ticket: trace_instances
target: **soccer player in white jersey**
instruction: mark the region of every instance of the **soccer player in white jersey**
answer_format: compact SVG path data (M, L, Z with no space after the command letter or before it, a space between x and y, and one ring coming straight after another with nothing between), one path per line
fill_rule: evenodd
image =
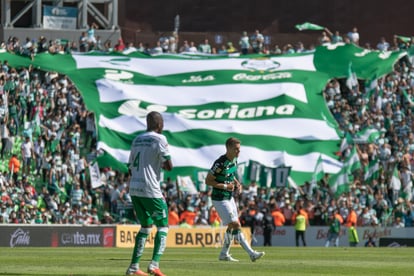
M173 166L171 160L167 139L162 133L164 122L161 114L155 111L148 113L146 118L147 124L147 131L137 136L132 142L129 160L129 165L131 176L129 184L129 189L133 204L137 217L141 224L141 228L136 236L134 249L132 255L131 263L126 273L128 275L149 275L138 268L140 259L143 254L146 240L151 231L153 223L157 228L157 232L155 238L152 259L148 267L148 273L157 276L164 276L159 267L160 259L165 249L168 230L168 208L160 187L161 169L170 171Z
M238 260L233 258L229 253L231 244L234 238L240 245L249 254L251 261L255 262L258 259L264 256L265 252L258 252L252 249L241 231L241 225L239 220L237 207L233 195L233 191L240 193L242 188L241 185L235 176L237 169L237 158L240 152L240 146L241 142L237 138L231 137L226 140L226 153L222 155L215 161L206 178L206 184L213 187L212 196L212 201L224 225L227 225L227 227L221 252L219 256L219 260L224 261L230 261L237 262Z

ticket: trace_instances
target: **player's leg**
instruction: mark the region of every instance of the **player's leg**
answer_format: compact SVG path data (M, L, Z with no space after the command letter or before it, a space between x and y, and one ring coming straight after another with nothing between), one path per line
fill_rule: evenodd
M235 240L240 244L245 251L249 254L251 261L255 262L258 258L259 259L265 255L265 252L261 251L261 252L253 250L250 245L247 241L242 231L241 230L241 226L239 222L238 224L238 228L237 228L232 232Z
M231 214L232 220L231 224L229 224L232 228L233 229L232 234L234 238L242 247L249 255L251 259L253 262L262 257L266 253L262 252L258 252L252 249L250 245L247 241L242 231L241 230L241 225L238 218L238 212L236 204L233 197L229 201L229 206Z
M221 219L223 225L228 225L224 236L222 249L219 256L219 260L224 261L239 261L231 257L230 253L230 249L233 239L233 232L234 228L233 221L238 220L237 215L235 216L231 209L231 205L229 200L225 200L219 201L213 200L213 204Z
M152 215L152 219L157 228L157 231L154 242L153 254L151 262L148 267L148 272L153 275L160 276L164 276L159 267L160 260L165 250L167 242L168 226L168 207L163 197L158 199L150 199L147 205Z
M222 260L224 258L222 257L230 256L230 248L233 241L233 237L232 232L233 230L230 225L229 224L224 235L223 246L220 255Z
M149 214L145 208L145 203L142 201L146 199L133 196L131 198L137 217L141 224L141 228L137 234L135 238L135 243L134 248L131 259L131 263L126 273L128 275L146 275L148 274L140 270L139 265L140 258L142 257L144 251L147 238L151 232L152 228L152 220Z

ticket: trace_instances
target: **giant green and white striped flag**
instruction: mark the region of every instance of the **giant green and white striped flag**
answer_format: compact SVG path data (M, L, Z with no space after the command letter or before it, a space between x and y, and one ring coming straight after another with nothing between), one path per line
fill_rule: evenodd
M326 105L322 92L328 80L333 77L346 77L348 66L352 60L353 69L361 79L384 75L392 70L392 66L404 53L386 53L368 52L364 49L349 44L337 44L318 47L314 53L276 56L228 57L185 55L168 55L150 56L138 53L126 55L118 53L94 53L67 55L38 54L32 62L29 58L0 52L0 60L7 60L15 67L32 65L36 68L66 74L80 91L88 109L95 113L98 135L98 148L105 153L98 161L100 166L109 165L125 171L132 138L146 130L145 115L155 109L163 114L165 121L164 133L168 139L175 169L171 172L165 173L165 177L193 175L195 170L207 170L219 155L225 153L224 142L230 136L241 138L242 146L239 162L254 161L271 168L279 166L278 160L282 160L285 166L291 167L291 178L298 184L311 180L318 158L322 155L324 171L328 173L337 173L342 166L335 154L339 148L340 140L338 125Z
M101 99L108 103L117 102L119 94L114 97L114 87L120 87L122 98L126 100L118 109L124 119L131 115L145 114L147 110L156 110L165 112L167 137L172 146L174 156L193 156L198 158L173 160L177 168L188 168L191 172L195 168L208 168L219 151L224 152L223 143L230 134L241 138L243 146L240 162L255 161L267 167L278 166L275 160L284 159L284 165L292 167L291 176L298 183L302 183L310 177L309 165L317 162L317 156L322 155L326 163L326 171L334 173L340 168L331 148L332 144L338 145L337 126L325 105L320 93L326 82L325 74L319 74L316 63L321 71L330 71L317 61L314 55L294 55L280 57L266 57L258 59L232 58L217 58L166 56L156 58L138 57L142 76L138 85L128 83L120 84L116 76L114 81L103 80L97 84ZM119 125L116 120L110 120L106 117L101 117L101 135L107 129ZM100 143L101 148L117 157L120 151L110 152L113 148L104 143ZM77 59L77 63L91 67L90 60ZM374 56L368 54L369 60L379 66L383 57L375 62ZM197 141L198 136L199 141L192 144L186 141ZM134 122L127 124L130 129ZM137 132L144 130L141 125ZM135 99L137 92L141 95Z
M235 136L241 139L243 147L238 162L256 161L266 167L277 167L276 161L282 157L286 166L292 167L291 176L299 184L311 179L313 171L312 166L321 154L327 162L326 171L335 172L340 168L340 163L333 154L338 145L339 139L337 125L326 106L321 92L329 78L326 74L317 72L313 64L313 55L300 55L287 57L251 59L241 58L214 58L178 56L162 56L152 57L140 55L124 57L81 55L73 56L79 70L84 72L81 77L85 75L96 74L97 67L117 67L111 69L105 68L101 69L102 78L96 80L97 96L92 104L101 103L96 108L98 123L99 148L124 163L128 161L130 141L138 134L146 130L145 119L147 112L154 110L162 112L164 117L164 133L168 139L175 168L174 173L181 175L193 175L193 170L209 168L217 157L225 152L224 143L228 137Z

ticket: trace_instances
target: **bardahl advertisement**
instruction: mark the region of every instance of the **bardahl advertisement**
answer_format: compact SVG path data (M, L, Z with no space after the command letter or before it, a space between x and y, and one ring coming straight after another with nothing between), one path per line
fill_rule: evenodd
M222 227L213 228L211 227L193 228L189 229L185 228L170 227L168 232L167 241L167 247L212 247L221 246L226 228ZM141 227L138 225L117 225L116 242L116 247L130 248L134 247L135 237ZM154 226L153 229L147 240L147 247L153 247L156 233L156 229ZM250 228L241 228L248 242L251 243L251 237Z

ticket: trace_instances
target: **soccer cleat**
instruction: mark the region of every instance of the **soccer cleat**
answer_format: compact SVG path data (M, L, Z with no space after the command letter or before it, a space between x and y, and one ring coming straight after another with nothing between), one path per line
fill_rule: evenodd
M167 275L163 274L159 268L154 266L150 264L148 267L148 272L150 275L159 276L165 276Z
M236 259L235 259L230 255L220 255L219 258L220 261L236 262L240 261Z
M254 262L259 259L265 255L265 252L261 252L255 251L251 254L250 253L250 258L252 262Z
M126 273L126 275L136 275L147 276L148 274L139 269L134 271L130 269L128 269Z

